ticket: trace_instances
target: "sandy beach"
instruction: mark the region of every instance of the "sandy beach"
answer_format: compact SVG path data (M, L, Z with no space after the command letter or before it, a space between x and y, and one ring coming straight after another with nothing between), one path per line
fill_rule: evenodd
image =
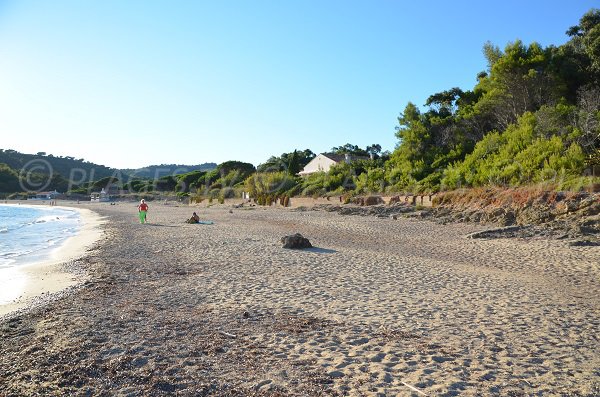
M600 247L571 247L564 241L544 239L467 239L467 235L485 228L475 224L439 224L415 219L344 216L326 211L224 207L198 208L150 203L149 224L136 224L136 203L80 205L93 210L108 221L98 227L107 236L66 267L76 274L85 272L87 281L69 294L0 322L0 395L243 396L409 396L562 395L595 396L600 394ZM280 237L301 232L316 248L304 250L281 249ZM214 225L183 224L193 210Z

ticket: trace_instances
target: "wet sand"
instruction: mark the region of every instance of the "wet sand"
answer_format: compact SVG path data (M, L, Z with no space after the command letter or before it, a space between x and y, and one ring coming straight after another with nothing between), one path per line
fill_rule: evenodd
M215 221L214 225L183 224L195 208L150 204L149 225L136 224L136 203L112 206L97 204L93 208L109 220L103 227L108 237L71 266L87 271L88 281L67 296L0 323L0 389L7 395L211 395L351 395L407 395L466 396L489 395L598 395L600 391L600 247L570 247L564 241L537 239L469 239L465 236L484 227L464 224L439 225L426 221L338 215L330 212L256 208L250 209L209 208L197 211L202 219ZM281 249L280 237L298 232L306 236L316 248L299 251Z

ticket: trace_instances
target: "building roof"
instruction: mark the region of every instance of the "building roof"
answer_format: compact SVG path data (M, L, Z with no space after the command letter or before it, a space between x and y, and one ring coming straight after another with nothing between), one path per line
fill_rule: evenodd
M344 154L326 153L322 153L322 155L334 161L339 163L340 162L345 161L346 155ZM367 160L371 158L367 156L360 156L350 154L350 159L351 161L358 160Z
M345 159L345 155L341 154L327 153L320 153L324 156L336 162L339 162L344 160Z
M319 154L319 155L327 158L337 164L342 163L346 161L346 154L324 153ZM313 159L304 167L302 171L299 172L299 175L306 175L321 171L323 171L319 165L319 170L313 169L307 171L307 167L308 167L314 163L318 156ZM367 156L362 156L350 155L349 161L360 160L367 160L371 158Z

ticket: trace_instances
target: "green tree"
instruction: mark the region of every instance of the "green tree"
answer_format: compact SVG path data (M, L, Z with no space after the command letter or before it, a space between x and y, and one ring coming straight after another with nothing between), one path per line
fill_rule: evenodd
M13 193L21 191L18 173L7 165L0 162L0 193Z
M381 145L379 144L374 144L367 146L365 150L367 152L371 159L376 159L380 156L382 149Z
M247 174L246 176L256 171L255 167L252 164L239 161L227 161L218 165L216 169L221 175L225 175L232 171L237 171L243 175Z
M555 102L563 92L564 88L548 68L552 51L543 49L539 44L533 43L528 46L518 40L513 43L509 43L500 57L494 60L488 77L481 80L479 84L485 93L482 98L484 104L489 105L495 116L497 128L504 129L517 120L525 111L535 111L545 103Z
M397 148L391 157L390 161L392 166L398 170L392 174L395 178L389 182L393 184L399 184L399 186L405 186L422 178L430 171L426 164L430 163L429 158L431 151L429 150L431 137L430 132L424 123L425 119L422 116L418 108L414 104L409 102L403 113L398 119L399 124L396 135L400 142Z
M93 182L92 187L94 189L100 190L101 189L108 189L111 185L120 183L120 181L118 178L111 176L100 179L100 180Z
M155 181L153 190L166 192L170 192L174 191L178 184L176 177L171 175L167 175L160 178Z
M339 154L348 154L356 156L368 156L368 152L366 150L362 149L358 146L353 144L348 143L344 145L337 147L333 147L331 150L332 153Z
M288 174L293 176L298 174L300 171L300 161L299 156L296 150L295 149L290 158L287 169Z
M187 173L178 175L176 176L177 182L176 190L179 192L190 192L191 189L200 186L204 183L205 179L204 178L207 173L208 172L196 170Z
M590 61L590 65L593 72L596 74L600 72L600 10L596 9L592 9L585 14L584 14L580 20L578 25L571 27L567 32L568 35L574 38L577 43L582 45L584 50Z
M600 147L600 86L585 86L580 89L578 94L578 111L576 117L576 125L581 133L579 140L579 144L588 155L594 154Z
M294 150L294 152L284 153L277 157L272 155L265 163L260 164L257 168L257 172L270 172L287 171L290 164L291 158L295 152L297 157L299 166L299 171L307 164L317 156L310 149L301 150Z
M231 187L239 183L243 183L245 179L256 171L256 170L253 164L237 161L228 161L218 165L215 171L219 177L216 181L208 180L209 176L212 177L212 173L208 173L205 177L207 184L212 183L213 188Z

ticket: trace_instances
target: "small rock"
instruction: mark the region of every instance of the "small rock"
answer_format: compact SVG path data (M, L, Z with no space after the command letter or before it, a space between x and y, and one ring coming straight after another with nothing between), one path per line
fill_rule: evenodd
M297 249L308 248L312 248L312 245L309 240L305 238L300 234L296 233L297 234L282 237L280 241L284 244L282 248Z
M342 371L336 370L329 372L328 375L333 378L341 378L345 376L345 375Z

